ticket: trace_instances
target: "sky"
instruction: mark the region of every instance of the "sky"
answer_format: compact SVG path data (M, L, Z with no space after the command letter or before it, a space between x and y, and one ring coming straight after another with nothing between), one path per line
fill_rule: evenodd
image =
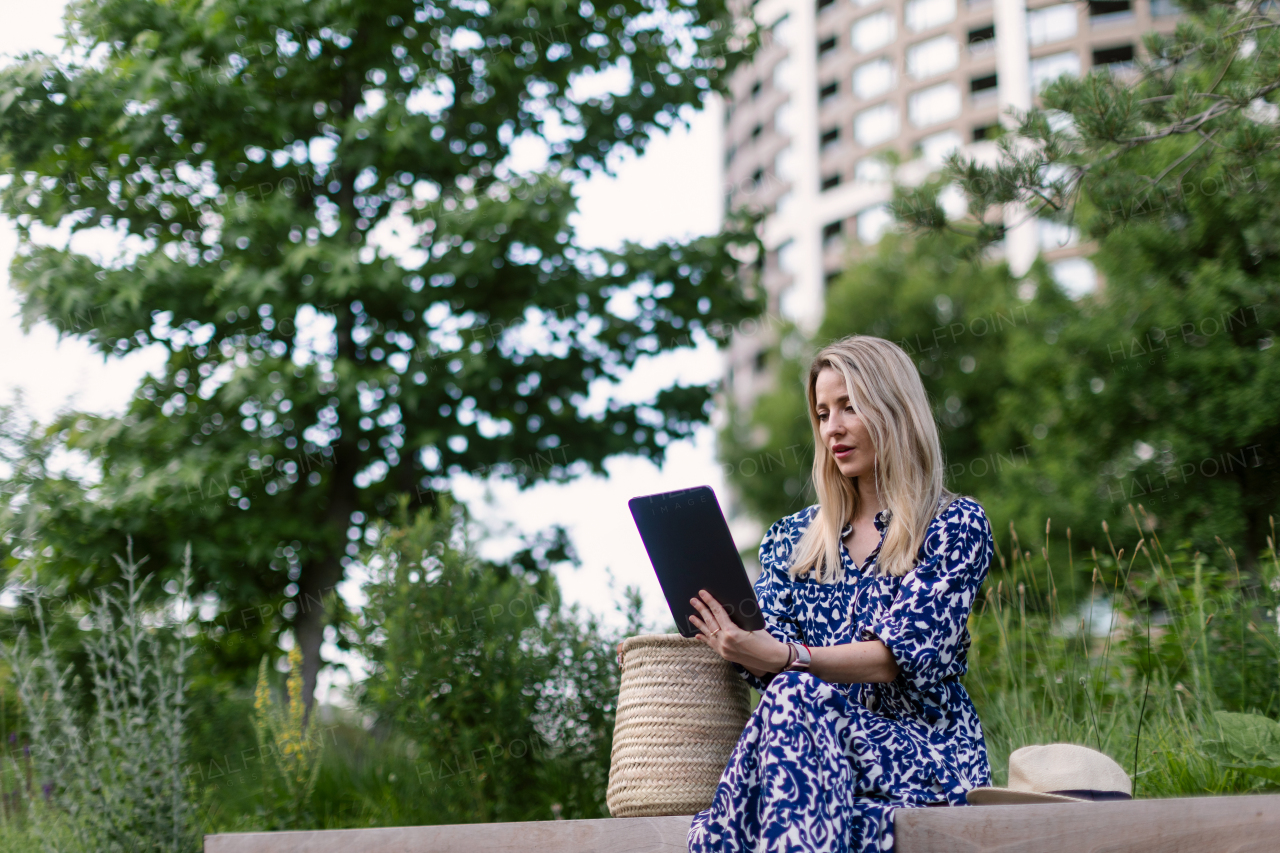
M626 585L638 585L646 602L645 619L654 626L665 626L671 621L654 574L626 506L630 497L700 485L712 485L724 503L723 480L715 460L713 431L706 427L692 440L672 444L662 469L640 458L616 458L606 464L610 476L583 478L571 484L538 486L522 493L506 482L455 481L456 492L469 506L478 520L496 533L486 545L486 556L500 556L515 549L516 536L561 523L570 533L583 563L578 569L566 567L558 574L568 600L585 606L615 626L622 622L616 606ZM627 240L647 243L713 233L720 225L719 108L716 104L690 116L692 125L655 138L644 155L621 160L613 177L595 177L577 186L579 213L575 225L579 245L610 247ZM24 333L18 317L19 302L9 283L8 269L17 240L11 224L0 219L0 400L8 402L19 392L31 414L41 421L66 408L105 413L121 412L142 375L163 365L162 350L142 351L123 359L104 360L74 338L58 340L53 326L40 322ZM0 0L0 63L25 50L57 51L62 3L57 0ZM671 381L704 382L721 375L721 357L709 344L700 350L659 357L638 367L622 391L628 399L647 399ZM343 588L344 597L359 603L358 576Z

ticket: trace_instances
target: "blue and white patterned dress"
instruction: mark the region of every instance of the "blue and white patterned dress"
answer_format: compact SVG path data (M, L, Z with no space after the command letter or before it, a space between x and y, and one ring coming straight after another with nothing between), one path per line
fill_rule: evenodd
M877 638L890 649L901 671L896 681L885 684L831 684L807 673L783 672L766 684L734 664L763 695L733 752L709 808L695 816L689 834L690 853L874 852L892 850L894 808L938 804L963 805L967 790L989 784L990 772L982 729L969 696L957 678L966 672L967 620L993 556L993 533L981 505L969 498L957 498L932 520L918 555L916 568L901 578L875 571L890 514L884 510L874 519L881 541L860 569L842 545L843 574L837 582L818 584L809 573L792 580L788 571L792 552L817 510L816 505L779 521L766 534L759 552L762 573L754 585L771 634L780 639L824 647Z

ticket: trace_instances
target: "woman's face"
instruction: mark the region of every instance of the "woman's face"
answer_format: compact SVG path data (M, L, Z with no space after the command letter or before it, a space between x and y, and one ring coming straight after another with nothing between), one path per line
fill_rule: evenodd
M833 369L825 368L819 372L815 385L816 411L823 443L834 459L841 473L847 477L874 476L875 450L868 430L854 410L842 375Z

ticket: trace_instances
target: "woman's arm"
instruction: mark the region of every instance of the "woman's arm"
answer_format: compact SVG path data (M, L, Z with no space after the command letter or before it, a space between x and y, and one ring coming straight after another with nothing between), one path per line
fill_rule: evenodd
M812 659L809 670L822 680L834 683L891 683L898 677L899 667L889 649L879 639L826 647L810 648Z
M690 600L700 616L692 616L691 620L699 632L696 638L710 647L724 659L741 665L757 677L781 671L790 663L790 651L787 645L763 631L745 631L735 625L721 605L704 589L699 597ZM888 648L877 640L826 647L812 648L811 673L825 681L840 683L892 682L898 676L898 666Z
M904 577L889 609L863 630L863 639L881 641L890 651L900 670L901 683L917 691L927 691L944 679L966 672L967 620L989 567L994 550L992 531L982 507L970 497L956 499L940 518L934 520L923 548L923 556L915 568Z

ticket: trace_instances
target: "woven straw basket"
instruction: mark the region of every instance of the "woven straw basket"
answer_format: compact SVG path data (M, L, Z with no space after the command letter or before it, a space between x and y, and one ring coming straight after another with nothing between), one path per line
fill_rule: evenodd
M624 641L621 647L621 679L607 793L607 806L614 817L688 815L709 807L721 775L750 715L749 688L731 666L702 643L673 634L635 636Z

